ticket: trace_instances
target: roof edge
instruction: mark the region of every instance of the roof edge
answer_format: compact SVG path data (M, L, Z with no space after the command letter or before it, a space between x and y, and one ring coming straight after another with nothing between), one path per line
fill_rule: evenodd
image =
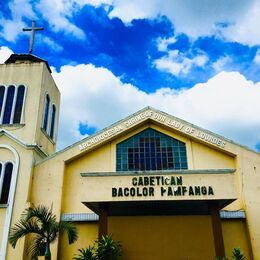
M49 72L52 73L52 72L49 65L47 61L40 58L34 55L30 54L11 54L7 60L6 59L5 64L17 63L15 62L18 61L23 61L27 60L32 62L33 63L38 63L42 62L46 65Z

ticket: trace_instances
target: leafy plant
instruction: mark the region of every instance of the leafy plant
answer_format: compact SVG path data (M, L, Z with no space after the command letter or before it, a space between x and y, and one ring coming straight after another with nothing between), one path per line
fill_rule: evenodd
M83 248L79 249L80 254L77 255L72 259L77 260L97 260L97 258L94 246L93 247L89 246L89 247L85 249Z
M21 238L26 236L30 234L31 242L30 246L26 249L33 259L40 255L44 255L46 260L51 260L50 244L55 242L59 234L66 232L69 240L69 244L73 243L77 240L78 236L77 230L73 223L69 222L57 222L56 217L52 212L52 208L49 208L41 205L36 207L35 206L27 208L22 214L20 219L10 231L9 238L9 242L14 249L18 240Z
M98 241L97 242L98 245L97 250L97 254L98 260L117 260L121 259L121 256L122 246L120 242L113 240L113 238L109 235L105 236L101 236L103 237Z
M239 248L234 248L232 252L232 259L238 260L242 260L246 258L245 257L243 253L241 252Z
M94 245L91 247L90 245L89 247L85 249L84 248L77 250L81 253L72 258L75 260L120 260L121 256L122 246L120 242L113 240L113 238L109 235L101 236L103 237L99 240L95 241Z

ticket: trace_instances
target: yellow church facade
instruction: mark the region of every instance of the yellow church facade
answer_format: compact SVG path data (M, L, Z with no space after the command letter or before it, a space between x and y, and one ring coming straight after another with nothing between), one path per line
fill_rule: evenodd
M70 246L65 235L60 236L57 243L51 246L52 258L61 260L72 259L80 248L89 246L102 235L110 234L123 244L123 260L174 259L213 259L217 256L226 256L230 258L233 248L240 248L248 259L260 259L260 154L220 136L154 108L147 107L61 151L55 152L58 124L60 93L52 78L48 63L32 55L19 55L13 54L0 68L0 223L0 260L29 259L26 253L27 239L21 240L14 250L8 243L9 229L18 221L24 209L31 205L39 205L52 206L54 212L59 220L74 222L79 232L79 240Z

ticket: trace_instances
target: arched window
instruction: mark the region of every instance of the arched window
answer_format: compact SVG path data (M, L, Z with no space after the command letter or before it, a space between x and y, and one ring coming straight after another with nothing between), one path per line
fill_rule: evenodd
M5 91L5 87L4 86L0 86L0 118L1 120L1 116L3 109L3 104Z
M10 190L12 176L13 168L13 163L9 162L5 163L7 164L1 165L0 186L0 204L7 204Z
M13 119L13 123L20 123L21 119L22 112L24 100L25 88L25 87L21 85L21 86L18 87L16 102L15 107L14 115Z
M52 140L54 138L55 122L56 112L56 108L54 104L52 106L51 124L50 131L50 136Z
M49 114L50 98L48 94L46 95L45 104L44 114L43 123L43 128L47 133L48 122Z
M11 119L13 104L14 97L15 91L15 87L13 86L9 86L7 90L7 94L5 106L4 111L3 120L3 124L9 124Z
M26 89L25 86L21 85L18 87L12 85L8 87L2 86L0 86L0 124L20 124L22 119L23 109L24 105L25 93Z
M186 145L182 142L164 134L157 131L151 128L149 128L136 135L116 145L116 171L140 171L163 170L174 170L187 169L187 164Z

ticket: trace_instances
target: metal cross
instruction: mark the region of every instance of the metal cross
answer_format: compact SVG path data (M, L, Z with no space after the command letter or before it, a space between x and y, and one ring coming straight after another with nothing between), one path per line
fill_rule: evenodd
M30 44L29 53L32 53L33 48L34 40L35 31L45 30L44 29L43 27L35 27L35 21L32 21L32 27L30 28L23 28L23 31L29 31L31 32L30 39Z

